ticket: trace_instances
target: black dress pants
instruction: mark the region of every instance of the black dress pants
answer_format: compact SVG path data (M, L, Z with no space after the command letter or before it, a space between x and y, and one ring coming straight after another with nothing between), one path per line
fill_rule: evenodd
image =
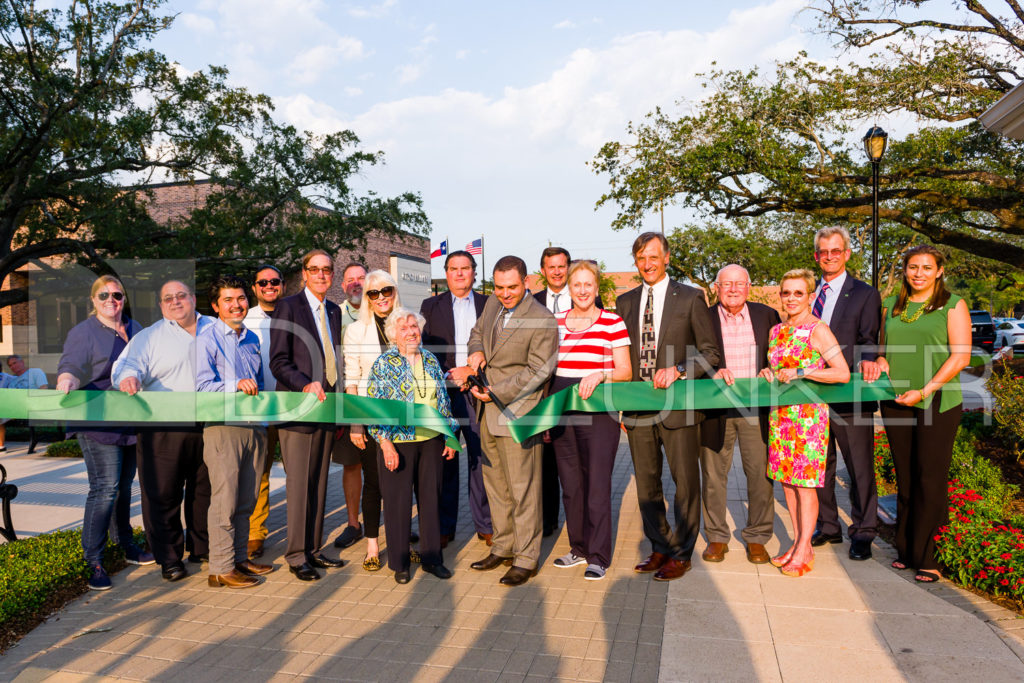
M210 551L207 521L211 492L209 476L203 457L203 439L202 426L173 429L140 429L137 438L137 465L141 494L141 505L147 540L157 562L164 566L181 562L186 552L204 556ZM182 505L183 501L187 535L181 524Z
M898 559L909 567L928 570L938 569L934 538L939 528L948 522L948 476L954 442L962 412L962 404L939 413L940 393L936 393L929 408L905 407L890 401L883 402L881 410L894 462L897 481L897 524L894 544L898 553Z
M838 412L829 409L829 439L824 484L818 489L819 511L816 527L823 534L841 534L835 488L837 461L837 448L842 451L851 482L850 495L851 523L848 530L848 538L871 541L877 534L877 490L874 473L873 450L874 429L872 412L865 410L858 412Z
M408 570L410 565L410 541L413 494L414 485L418 488L419 551L424 565L439 565L443 563L440 540L439 509L444 441L440 436L425 441L411 442L398 442L394 444L399 457L399 463L395 470L388 470L383 461L383 452L380 452L378 465L383 502L388 551L388 568L394 571Z

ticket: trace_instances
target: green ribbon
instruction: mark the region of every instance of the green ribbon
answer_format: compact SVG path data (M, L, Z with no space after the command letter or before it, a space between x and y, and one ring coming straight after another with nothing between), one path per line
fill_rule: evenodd
M461 451L458 440L446 421L434 407L416 403L331 393L321 403L313 394L297 392L262 392L255 396L238 393L208 392L139 392L133 396L119 391L82 390L65 393L54 390L0 389L0 418L76 422L106 422L129 425L150 423L173 424L221 423L246 424L293 422L403 426L420 427L444 436L448 446Z
M864 382L860 374L853 374L850 382L843 384L821 384L805 379L796 379L786 385L757 378L738 378L731 387L722 380L706 379L674 382L668 389L656 389L648 382L600 384L588 400L581 399L576 384L544 399L528 413L508 425L515 441L521 442L558 424L561 416L568 412L600 413L631 412L656 412L672 410L704 410L738 408L768 407L812 403L854 403L893 399L897 395L886 375L872 383Z

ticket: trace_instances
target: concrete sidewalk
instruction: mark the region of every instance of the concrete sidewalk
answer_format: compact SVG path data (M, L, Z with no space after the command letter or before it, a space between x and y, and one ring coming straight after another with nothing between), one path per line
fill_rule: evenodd
M284 508L280 490L273 497L268 559L280 567L261 588L243 591L208 588L200 570L179 584L165 584L154 567L131 567L114 577L114 590L78 599L0 658L0 679L25 681L112 678L202 681L295 679L457 681L585 680L589 681L770 680L952 680L957 679L1024 680L1020 622L1013 614L944 583L924 589L888 567L891 550L876 544L874 561L849 562L845 544L819 551L815 571L799 579L784 577L773 567L747 564L739 539L723 563L708 565L699 560L700 542L691 574L667 585L633 573L632 566L649 552L640 527L628 450L623 439L614 472L615 557L605 581L584 582L582 567L559 571L549 562L569 549L565 534L544 540L542 572L521 589L498 586L499 572L473 572L468 564L486 554L486 547L474 539L465 504L456 542L445 553L455 577L445 583L414 569L413 582L399 587L387 570L371 574L361 570L362 543L342 553L352 563L313 584L298 583L282 565ZM20 504L31 507L36 496L56 494L58 481L74 481L71 464L8 456L2 459L17 484L22 466L38 492L26 491ZM345 518L338 470L332 473L327 529L336 534ZM734 518L746 518L743 478L737 462L732 473L730 512ZM789 543L788 513L778 504L776 527L779 538ZM48 467L57 479L47 482Z

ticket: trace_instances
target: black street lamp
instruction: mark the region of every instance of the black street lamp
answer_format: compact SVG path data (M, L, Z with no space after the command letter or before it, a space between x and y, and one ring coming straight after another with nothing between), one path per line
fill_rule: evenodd
M878 260L879 194L879 165L886 149L888 134L878 126L872 126L862 140L864 145L865 151L872 165L873 172L872 177L873 194L872 217L872 283L876 291L879 287Z

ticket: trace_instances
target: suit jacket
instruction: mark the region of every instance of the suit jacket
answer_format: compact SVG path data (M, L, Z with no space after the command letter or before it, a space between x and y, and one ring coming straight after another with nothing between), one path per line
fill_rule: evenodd
M487 301L473 329L468 346L468 353L483 352L486 362L485 373L492 393L502 400L517 417L522 416L538 404L542 397L544 387L554 372L557 363L558 333L556 320L550 312L532 297L525 295L502 331L499 327L498 317L504 307L493 294ZM494 406L487 408L482 404L480 409L491 433L498 436L511 436L506 420Z
M546 287L533 295L537 300L540 303L546 307L547 294L548 290ZM604 308L600 295L595 298L595 304L597 308L602 309ZM571 298L569 298L568 287L566 287L564 292L569 301L570 305L572 305Z
M670 280L666 292L656 355L656 368L660 369L685 364L688 379L702 378L715 370L720 360L720 348L714 334L710 314L701 290ZM642 285L617 298L617 312L623 317L630 339L630 355L633 372L633 381L641 381L639 356L641 347L640 308ZM664 427L674 429L695 424L704 419L701 411L669 411L662 421ZM624 423L629 430L633 427L633 421L625 418ZM624 418L630 415L643 415L636 413L624 413Z
M856 372L860 360L873 360L878 356L877 345L881 320L881 301L879 292L869 285L848 274L833 311L829 328L835 336L842 349L844 357L851 371ZM833 404L829 407L837 413L846 414L854 412L857 408L857 404ZM860 405L865 412L874 412L878 404L872 402Z
M340 363L336 363L338 382L332 387L327 385L323 349L317 323L310 308L305 292L301 290L298 294L287 297L278 302L272 315L270 334L270 370L278 382L278 390L300 392L305 385L318 380L327 392L340 390L344 383L344 371ZM330 301L325 301L328 324L335 347L335 358L340 360L341 354L338 345L341 338L341 312L339 306ZM320 427L315 423L288 423L280 427L310 433Z
M423 345L436 356L443 370L447 372L456 365L455 340L455 325L451 292L444 293L425 299L421 304L420 312L426 320L423 332ZM481 317L487 298L483 294L473 291L472 293L477 319Z
M755 370L759 372L768 365L767 357L769 334L772 328L781 322L780 316L774 308L754 302L747 302L748 309L756 346L756 361ZM702 445L715 451L720 450L724 443L726 420L734 412L727 410L705 411L705 419L701 426L701 437ZM720 304L716 304L709 310L716 339L722 352L722 356L716 370L726 366L720 315ZM766 442L768 438L768 408L764 407L758 411L762 436Z

